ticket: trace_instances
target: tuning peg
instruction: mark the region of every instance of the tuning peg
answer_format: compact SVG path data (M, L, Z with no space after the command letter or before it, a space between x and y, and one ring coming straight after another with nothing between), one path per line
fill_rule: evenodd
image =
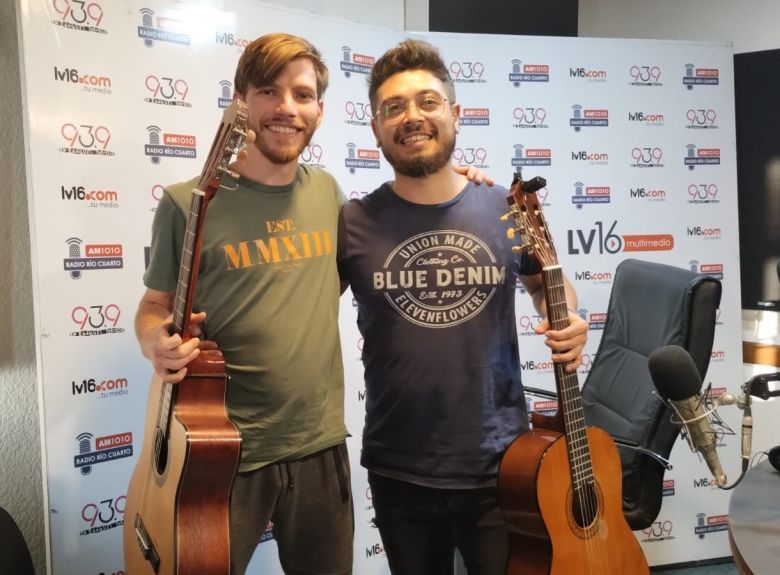
M515 253L522 253L526 248L526 246L512 246L511 250Z
M514 228L510 228L506 230L506 232L507 238L512 239L514 238L516 234L516 230Z
M505 221L514 216L513 212L511 211L507 213L500 216L500 221Z

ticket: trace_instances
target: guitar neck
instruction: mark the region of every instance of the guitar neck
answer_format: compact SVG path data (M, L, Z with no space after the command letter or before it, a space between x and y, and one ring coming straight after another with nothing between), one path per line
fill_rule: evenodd
M563 419L572 483L577 486L592 482L593 475L590 451L587 437L578 378L576 372L566 372L564 363L554 363L554 370L560 413ZM569 326L568 311L563 273L560 265L544 266L542 273L543 283L548 319L553 330L562 330Z

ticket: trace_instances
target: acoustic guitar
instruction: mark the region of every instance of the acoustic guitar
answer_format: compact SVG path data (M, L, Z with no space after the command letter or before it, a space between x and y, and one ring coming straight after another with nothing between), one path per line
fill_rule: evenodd
M123 538L126 575L228 575L230 567L228 509L230 493L240 454L240 434L227 415L225 397L227 381L224 359L218 350L204 351L188 365L188 375L178 384L163 383L158 377L153 378L149 391L142 449L128 487ZM173 308L172 332L188 340L195 285L198 273L204 221L208 204L214 196L233 156L246 139L246 103L236 99L224 113L197 186L192 192Z
M620 459L612 439L603 430L585 425L577 374L564 371L565 364L555 363L554 368L559 407L554 417L532 413L532 429L518 436L505 451L499 470L498 483L499 503L510 532L510 556L506 575L642 575L650 572L639 543L625 520L622 510L622 476ZM569 325L563 275L549 231L535 192L546 185L544 179L538 177L524 183L516 173L507 201L516 226L510 231L521 236L522 244L516 250L526 250L542 267L543 286L551 329L560 330Z

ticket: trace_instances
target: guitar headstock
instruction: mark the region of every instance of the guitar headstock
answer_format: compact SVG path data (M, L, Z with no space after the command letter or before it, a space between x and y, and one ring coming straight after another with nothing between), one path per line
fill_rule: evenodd
M247 106L245 102L236 98L225 111L216 133L202 172L199 188L212 196L218 187L222 176L227 173L234 177L239 176L230 171L229 165L233 156L239 154L241 148L245 142L253 142L254 134L251 130L247 132Z
M546 186L546 180L538 176L523 182L520 171L515 173L507 200L509 207L509 212L504 218L513 217L514 221L514 227L507 231L510 237L519 236L521 244L512 249L517 252L525 251L537 260L542 267L557 265L557 257L554 245L541 209L536 192Z

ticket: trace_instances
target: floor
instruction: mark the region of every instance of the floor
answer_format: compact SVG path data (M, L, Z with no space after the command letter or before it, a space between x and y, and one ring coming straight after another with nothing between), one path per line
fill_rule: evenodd
M673 569L665 568L653 568L651 571L652 575L739 575L737 568L733 562L724 563L695 567L686 567Z

